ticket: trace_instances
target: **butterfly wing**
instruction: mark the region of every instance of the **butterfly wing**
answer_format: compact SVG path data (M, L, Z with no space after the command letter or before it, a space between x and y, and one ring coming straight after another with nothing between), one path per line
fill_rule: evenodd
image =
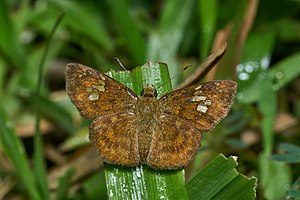
M233 81L227 80L222 80L218 81L214 81L197 84L189 87L171 92L164 96L159 100L159 106L162 114L176 120L179 120L189 124L201 131L207 131L214 127L218 122L226 116L229 111L236 93L237 84Z
M201 139L201 132L193 126L182 121L173 119L168 117L161 117L160 119L158 128L153 137L147 159L147 164L151 167L155 169L175 169L180 168L184 166L190 162L199 147Z
M95 146L99 153L101 158L106 162L113 164L118 164L128 166L135 166L139 164L138 137L136 132L135 115L128 113L120 113L118 114L101 116L95 119L90 126L90 133L89 137L93 145Z
M233 81L213 81L209 82L203 83L169 93L161 98L159 101L160 114L158 122L158 127L152 140L149 153L147 159L147 164L151 167L157 169L176 169L184 166L190 162L200 145L201 137L201 131L207 131L214 127L221 119L225 117L229 110L236 92L237 84Z
M96 70L86 66L79 64L71 64L73 63L67 65L65 73L66 81L66 89L70 98L83 117L90 119L93 119L99 116L133 110L133 107L138 97L126 86L118 82L106 75Z

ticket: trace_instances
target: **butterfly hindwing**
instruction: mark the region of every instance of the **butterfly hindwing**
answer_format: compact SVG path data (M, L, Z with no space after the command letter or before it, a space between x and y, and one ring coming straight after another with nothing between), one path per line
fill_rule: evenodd
M152 142L150 148L149 154L147 160L147 164L151 167L155 169L175 169L180 168L184 166L189 163L197 151L199 147L201 139L201 132L194 127L182 121L166 117L160 117L158 127L152 138Z
M66 78L66 89L70 98L83 117L90 119L93 119L99 116L116 113L118 113L129 110L133 110L134 105L138 98L129 88L106 75L92 68L79 64L71 64L73 63L67 65L65 74Z
M118 113L120 114L108 115L99 117L94 120L90 126L90 133L89 137L92 143L98 151L101 158L105 161L112 164L118 164L128 166L135 166L139 164L138 137L136 132L135 115L128 113Z

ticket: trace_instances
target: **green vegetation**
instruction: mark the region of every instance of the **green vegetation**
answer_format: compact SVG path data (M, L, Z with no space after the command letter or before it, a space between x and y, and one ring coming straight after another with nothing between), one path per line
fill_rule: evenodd
M140 184L146 183L153 198L179 195L184 199L254 199L254 184L256 184L256 199L300 199L300 159L300 134L299 130L300 106L299 96L300 54L300 2L295 0L280 1L262 0L235 1L199 0L134 1L114 0L95 1L47 0L35 1L1 0L0 5L0 184L0 199L20 198L35 199L105 199L112 196L112 192L139 198L136 192L142 192L146 188ZM201 147L193 162L183 170L164 172L156 172L144 166L133 169L123 169L117 166L103 165L91 147L87 138L89 121L80 118L79 114L67 96L64 87L64 70L67 62L76 62L99 69L103 72L123 70L113 57L118 57L128 70L142 65L148 61L159 61L167 63L169 72L172 79L173 89L196 72L198 67L211 52L218 49L226 41L228 46L227 51L223 58L201 81L216 79L232 79L238 82L238 94L231 112L213 131L204 134ZM128 73L109 72L110 75L127 84L137 93L145 82L131 84ZM110 181L111 175L116 177L116 171L124 183L114 188ZM142 180L137 181L134 188L122 187L140 175ZM161 88L160 95L169 90L171 85L166 84ZM170 78L164 72L162 82L153 85L160 85ZM151 77L137 71L132 76L146 76L151 81ZM182 68L190 64L193 66L182 72ZM247 191L241 198L241 190ZM236 162L230 154L238 157Z

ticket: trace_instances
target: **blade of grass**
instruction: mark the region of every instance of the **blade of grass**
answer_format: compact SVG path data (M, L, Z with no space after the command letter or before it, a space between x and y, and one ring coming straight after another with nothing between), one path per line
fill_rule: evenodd
M72 117L69 112L68 113L62 105L58 105L57 103L52 101L47 98L40 96L38 97L34 97L37 99L35 104L32 105L35 107L39 107L39 113L54 122L65 130L69 133L72 133L74 130L72 119ZM32 97L31 99L30 97L29 101L33 101Z
M139 30L137 28L134 21L130 18L129 12L130 10L127 4L128 4L127 1L121 0L117 0L113 1L107 1L108 4L109 2L110 7L112 10L112 16L116 18L121 35L124 37L125 41L130 53L133 60L133 63L138 65L144 62L145 62L145 53L146 45L143 37Z
M184 170L160 171L151 169L147 166L141 165L134 168L129 168L120 166L105 164L105 173L108 195L109 199L183 199L187 199L187 195L184 186ZM167 66L162 63L153 63L149 62L142 66L134 69L132 73L133 81L134 84L128 82L131 78L129 72L111 73L109 75L128 86L132 86L133 92L139 93L143 86L151 84L158 90L158 96L162 95L171 89L170 79L168 73Z
M275 92L272 88L272 81L267 77L261 81L259 93L260 93L258 104L260 110L263 116L261 127L262 131L263 143L263 152L260 156L260 163L259 161L261 182L264 189L264 194L267 199L272 199L277 200L281 199L285 196L286 190L285 186L289 184L290 180L290 175L289 171L287 167L284 163L280 163L270 160L270 157L273 149L274 143L273 130L276 112L277 104L276 96Z
M260 154L259 162L260 172L259 170L260 175L261 187L263 188L264 196L267 199L278 200L282 200L285 196L287 191L287 187L291 181L290 172L289 167L284 163L274 161L270 160L270 155L264 152L261 156Z
M160 16L158 28L151 32L150 33L147 51L147 60L160 61L168 63L171 76L172 78L178 71L178 64L175 58L176 58L180 45L183 40L185 30L192 12L193 7L196 2L193 0L189 1L172 0L165 1L161 16ZM176 78L171 80L174 82L180 81Z
M287 198L292 197L295 199L300 199L300 189L299 191L300 183L300 175L292 185L290 189L288 190L287 194Z
M297 146L292 144L286 143L281 143L279 147L281 149L289 153L294 154L300 154L300 147Z
M262 77L269 73L268 71L275 41L274 33L270 32L265 32L263 33L259 32L251 33L243 51L242 61L238 65L236 70L239 80L239 87L241 88L241 92L239 92L238 97L243 97L239 99L245 103L257 102L259 98L259 90L256 89L260 86Z
M83 190L85 195L85 199L91 199L89 200L96 199L108 199L107 196L105 181L105 178L104 171L98 171L100 172L93 174L90 178L89 176L88 180L83 183Z
M63 177L60 178L59 183L59 187L58 187L56 199L58 200L62 200L67 199L67 196L68 190L70 187L70 181L75 172L75 169L74 168L70 168Z
M63 11L66 13L65 20L65 25L73 29L75 33L79 33L84 37L90 39L92 43L96 44L101 47L109 51L112 49L112 45L113 43L104 27L99 23L93 17L90 12L85 11L84 13L84 7L83 9L80 5L73 1L72 1L49 0L48 2L52 5L56 7L59 11Z
M300 69L299 65L300 61L300 52L297 52L293 54L282 60L278 63L273 66L270 72L271 78L273 78L275 82L274 86L273 84L273 89L278 90L285 86L286 85L291 82L298 77L299 77L300 73Z
M216 0L212 0L208 1L204 0L200 0L199 2L198 0L198 14L200 19L199 22L200 32L200 42L199 46L200 52L200 59L205 59L209 54L212 41L215 31L216 22L217 18L217 5L218 5Z
M36 185L35 178L32 172L29 167L29 163L26 161L28 160L22 143L16 135L15 129L13 128L13 124L11 120L9 120L2 106L0 106L0 143L3 149L8 156L12 162L15 169L16 169L16 173L19 177L29 196L33 200L38 200L42 199ZM2 102L0 105L4 105Z
M13 64L13 66L18 67L24 66L24 61L26 60L24 54L22 47L18 42L19 40L17 34L16 34L14 25L12 20L10 19L9 14L8 5L7 1L3 0L4 1L0 1L0 25L1 29L0 34L0 52L7 62Z
M38 185L41 191L43 199L50 199L50 196L48 188L47 180L45 162L44 164L43 147L43 141L42 136L40 132L40 113L39 108L37 105L35 110L36 114L36 124L35 128L34 145L34 159L35 173ZM46 58L50 44L50 42L58 26L63 18L64 14L62 13L58 18L53 27L46 44L45 51L42 58L39 66L37 87L36 85L36 87L35 102L38 103L41 89L42 88L43 72L44 67Z
M236 161L233 157L225 158L221 153L213 160L197 175L186 184L186 189L190 200L194 200L219 199L254 199L255 197L256 178L252 178L250 179L238 173L238 171L234 168L238 165Z
M222 200L223 199L238 200L242 199L247 200L255 199L256 195L255 192L255 188L257 180L256 178L252 178L250 179L242 175L239 175L228 185L219 193L212 199L216 200L218 199Z
M274 142L273 133L273 128L275 119L277 104L276 95L274 91L272 89L272 82L267 77L266 79L261 81L259 93L260 93L259 106L260 111L262 112L263 118L261 128L262 128L263 142L264 152L268 153L266 154L271 154L271 153L273 149Z
M300 163L300 155L298 154L274 154L276 155L272 155L271 158L272 160L284 162L289 163Z
M300 60L300 53L298 52L294 54L290 56L289 56L277 63L272 67L265 73L269 74L274 83L272 87L273 90L276 91L283 88L284 87L289 83L293 81L294 79L300 75L300 70L299 66ZM261 84L261 80L253 82L248 88L246 88L240 92L240 100L246 103L248 103L257 102L259 98L259 94L257 89Z

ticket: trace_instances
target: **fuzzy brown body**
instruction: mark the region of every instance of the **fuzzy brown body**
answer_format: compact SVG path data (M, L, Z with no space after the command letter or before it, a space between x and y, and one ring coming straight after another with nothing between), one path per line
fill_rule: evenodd
M199 147L203 131L207 131L213 128L220 120L226 116L229 111L235 95L237 84L233 81L226 80L201 83L182 89L168 93L156 100L155 89L151 87L144 88L143 94L139 97L132 92L129 88L104 74L86 66L78 64L68 64L66 70L66 88L70 98L83 117L93 120L90 126L90 133L89 137L93 145L98 151L100 156L105 162L128 166L136 166L142 163L147 165L155 169L178 169L188 164L196 153Z
M139 98L135 107L135 111L137 127L138 145L140 159L141 163L147 163L147 156L148 156L151 143L153 137L155 132L156 132L156 128L158 125L159 109L158 105L158 101L155 97L151 96L143 96Z

